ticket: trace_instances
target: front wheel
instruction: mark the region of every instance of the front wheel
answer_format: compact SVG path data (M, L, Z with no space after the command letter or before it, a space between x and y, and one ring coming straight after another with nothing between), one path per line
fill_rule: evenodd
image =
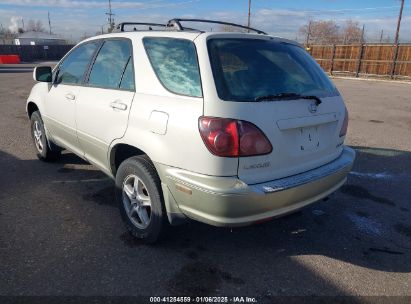
M61 153L61 149L53 144L53 150L49 147L51 146L47 139L43 121L39 112L40 111L36 111L32 113L30 118L31 124L31 133L35 148L36 148L37 156L40 160L47 161L52 161L58 158Z
M135 156L124 161L120 166L116 175L116 198L119 205L122 218L127 228L133 236L139 238L148 243L154 243L164 231L167 225L167 217L164 205L160 180L154 167L150 160L143 156Z

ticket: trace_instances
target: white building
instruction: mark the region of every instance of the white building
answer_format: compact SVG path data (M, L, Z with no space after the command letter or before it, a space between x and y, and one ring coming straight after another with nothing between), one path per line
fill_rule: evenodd
M49 45L66 44L66 41L60 37L57 36L52 34L51 35L47 33L43 32L39 32L29 31L31 32L26 32L21 34L14 40L14 44L17 45Z

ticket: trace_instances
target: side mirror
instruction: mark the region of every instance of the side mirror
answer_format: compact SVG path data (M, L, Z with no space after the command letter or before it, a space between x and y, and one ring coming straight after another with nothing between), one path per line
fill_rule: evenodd
M38 66L40 67L35 67L33 73L33 78L35 81L44 82L52 82L52 71L51 67L47 66Z

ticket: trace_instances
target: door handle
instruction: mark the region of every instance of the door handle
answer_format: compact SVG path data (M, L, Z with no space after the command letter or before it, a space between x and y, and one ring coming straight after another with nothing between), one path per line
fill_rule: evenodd
M75 98L76 98L74 94L70 93L69 93L65 95L66 99L71 100L75 100Z
M110 102L110 107L114 109L121 110L123 111L127 109L127 105L119 101L115 101L111 103Z

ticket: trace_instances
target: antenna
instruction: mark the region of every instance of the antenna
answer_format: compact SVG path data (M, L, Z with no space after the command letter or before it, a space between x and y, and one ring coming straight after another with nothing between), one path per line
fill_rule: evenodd
M109 12L104 14L108 15L109 28L109 32L111 32L114 28L114 18L112 16L116 15L113 13L112 14L111 0L109 0Z

